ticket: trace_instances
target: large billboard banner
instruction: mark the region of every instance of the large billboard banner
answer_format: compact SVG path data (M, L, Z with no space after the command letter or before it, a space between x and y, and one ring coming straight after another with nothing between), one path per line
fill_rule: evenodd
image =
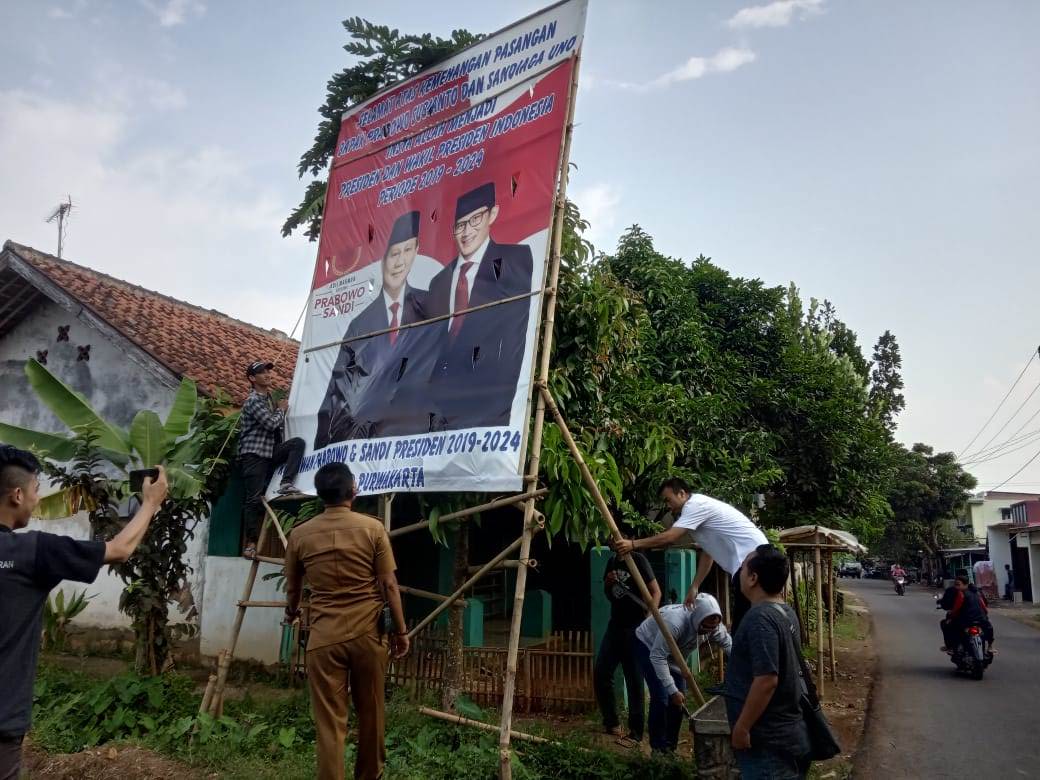
M343 116L331 173L301 349L291 392L287 434L302 437L308 446L297 487L313 493L313 475L325 462L345 461L356 474L360 494L406 491L519 491L546 255L574 62L582 40L586 0L568 0L525 19L355 107Z

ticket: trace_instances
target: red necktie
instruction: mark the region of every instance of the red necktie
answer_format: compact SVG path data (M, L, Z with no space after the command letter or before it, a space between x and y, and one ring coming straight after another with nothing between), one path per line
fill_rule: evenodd
M464 310L469 308L469 289L467 275L468 271L474 263L470 261L462 263L461 271L456 286L454 311ZM463 320L465 315L455 315L450 326L450 333L453 338L457 337L462 326Z
M390 324L391 331L389 334L389 339L392 347L395 343L399 334L399 324L398 312L400 305L398 302L393 302L389 307L392 313L392 318Z

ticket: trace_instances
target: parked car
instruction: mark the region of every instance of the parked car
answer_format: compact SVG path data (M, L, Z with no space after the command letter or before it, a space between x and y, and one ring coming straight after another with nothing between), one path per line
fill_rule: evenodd
M845 578L845 577L860 578L863 569L862 564L856 561L848 561L840 565L837 576Z

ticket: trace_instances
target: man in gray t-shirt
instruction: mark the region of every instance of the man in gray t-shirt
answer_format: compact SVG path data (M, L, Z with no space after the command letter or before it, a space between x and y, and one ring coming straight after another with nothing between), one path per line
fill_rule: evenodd
M735 633L723 688L736 758L743 780L804 778L808 772L810 745L800 706L800 645L795 627L796 616L783 600L781 594L788 577L788 560L780 550L768 544L759 546L744 562L740 572L741 589L752 605Z

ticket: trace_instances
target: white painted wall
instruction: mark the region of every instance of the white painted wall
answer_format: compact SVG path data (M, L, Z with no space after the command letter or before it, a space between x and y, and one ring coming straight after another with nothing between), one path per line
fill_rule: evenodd
M998 592L1002 598L1007 581L1006 576L1005 565L1012 565L1012 560L1009 545L1009 532L1005 529L1001 529L990 527L987 531L987 537L989 553L998 584Z
M241 558L205 556L205 579L207 584L204 593L200 637L200 651L203 655L214 656L227 647L237 612L237 603L242 597L251 562ZM234 658L258 660L270 664L278 661L282 630L283 609L256 607L247 609ZM285 592L278 590L277 580L263 581L263 575L280 571L280 566L262 562L250 599L266 601L285 600Z

